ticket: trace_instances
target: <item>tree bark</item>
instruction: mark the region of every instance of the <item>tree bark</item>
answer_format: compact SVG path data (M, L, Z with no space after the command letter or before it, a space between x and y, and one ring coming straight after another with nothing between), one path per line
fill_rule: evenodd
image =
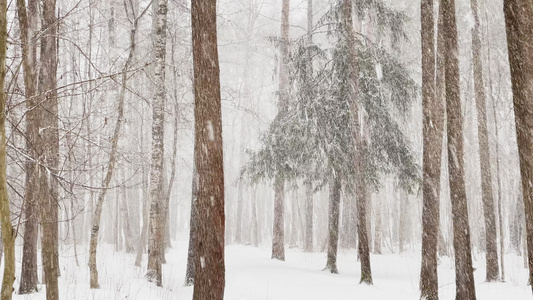
M446 89L447 107L448 159L449 179L452 207L455 260L456 286L456 300L476 300L474 281L471 252L470 231L468 217L468 208L465 189L464 172L463 129L463 119L461 110L459 66L458 55L457 28L455 13L455 0L442 0L445 33L446 49L445 53L446 65Z
M276 178L274 184L274 191L275 195L274 204L273 232L272 243L272 259L277 259L283 261L285 260L284 241L284 206L285 184L283 179Z
M220 76L217 43L216 12L216 0L192 1L192 26L195 108L195 146L194 153L198 176L198 196L196 204L198 221L195 249L195 273L193 299L197 300L212 299L210 300L223 299L225 284L224 242L225 236L224 185L223 150L221 109Z
M381 213L382 205L382 198L377 195L378 196L374 198L375 202L375 209L374 213L375 217L375 222L373 246L373 253L378 254L382 254L382 217Z
M486 270L486 281L493 281L498 280L499 275L497 241L496 221L494 203L492 184L489 142L487 126L486 99L484 87L481 45L480 19L479 21L477 0L471 0L471 8L474 19L474 27L472 30L472 45L473 67L474 87L477 113L479 150L483 206L485 226Z
M517 138L524 206L526 225L527 245L529 272L529 279L533 278L533 186L530 184L533 179L533 160L532 156L533 150L533 104L531 100L533 97L533 5L530 1L504 0L504 8L507 37L509 61L510 67Z
M59 271L58 248L58 183L53 174L57 171L59 160L58 106L58 101L56 87L57 75L57 33L56 0L51 0L43 0L42 27L44 33L41 38L41 71L39 75L39 92L37 113L38 117L39 134L36 145L39 165L37 173L39 177L40 215L42 229L42 249L43 267L45 275L46 291L47 300L58 299L58 281Z
M313 252L313 233L314 235L313 228L313 193L312 186L310 182L305 182L306 205L306 211L305 216L306 222L305 235L305 239L304 252Z
M91 221L91 230L89 256L90 282L90 288L95 289L99 288L97 265L96 264L96 258L101 215L103 205L109 185L113 176L116 160L118 145L124 114L124 107L126 87L128 76L128 71L134 57L136 42L136 33L138 26L139 19L143 16L146 11L146 9L138 16L134 16L133 27L130 32L130 50L122 71L120 92L118 96L117 119L115 125L111 142L111 150L109 156L109 160L106 173L102 183L102 190L98 197Z
M194 166L193 173L192 181L191 208L190 216L189 239L188 252L186 273L185 280L185 286L191 286L194 284L195 270L194 259L195 255L195 251L197 224L197 213L196 204L198 193L198 175L196 170L196 166Z
M422 262L420 280L420 298L427 300L438 300L437 250L439 230L440 179L443 121L444 108L441 98L436 97L434 36L433 0L421 0L421 10L422 64L423 138L423 201L422 224Z
M358 226L358 237L359 241L358 248L358 253L361 264L361 283L372 284L372 278L369 249L369 242L367 226L367 205L368 192L364 180L365 169L362 157L364 155L366 146L361 134L360 125L359 124L361 108L356 96L358 91L358 66L357 55L354 48L351 46L348 59L349 69L349 80L354 97L350 101L350 123L355 152L354 163L354 167L356 175L356 203L358 218L357 222ZM352 10L352 2L349 0L343 0L342 5L342 21L345 33L349 43L353 44L355 40L355 35L353 27Z
M36 158L35 145L38 132L38 127L36 120L34 97L37 88L36 83L36 71L34 67L36 59L36 45L33 40L33 36L36 31L37 17L37 1L33 0L29 1L29 9L27 12L25 0L17 0L17 11L19 23L22 46L22 58L27 112L26 113L26 144L27 150L31 158L27 159L25 167L26 176L24 202L24 212L25 220L21 280L19 288L19 294L25 294L37 292L38 277L37 266L37 249L39 213L37 194L37 181L35 164L32 158Z
M290 0L282 0L281 23L280 63L279 80L279 89L278 112L286 111L287 107L287 91L289 82L287 65L288 61L289 39L289 22ZM285 260L284 241L284 220L285 182L281 175L277 175L274 181L275 198L274 203L273 238L272 236L272 259Z
M5 129L6 121L6 104L7 96L4 90L6 74L7 30L7 0L0 0L0 92L0 218L3 246L4 244L4 270L1 290L0 293L2 300L11 300L13 292L13 285L15 278L15 233L12 227L6 179L6 133Z
M152 129L152 153L150 179L150 219L148 243L148 265L146 277L149 281L155 282L158 286L162 286L162 274L161 267L164 248L165 218L165 212L164 208L166 200L163 189L164 185L163 173L164 147L164 124L165 102L166 93L165 90L165 74L166 40L167 16L167 0L158 0L155 23L155 71L154 78L156 91L152 106L153 110Z
M337 176L331 180L330 187L330 196L328 226L328 244L327 263L325 269L330 271L331 273L336 274L338 273L337 264L337 255L339 227L340 203L341 181L337 174Z

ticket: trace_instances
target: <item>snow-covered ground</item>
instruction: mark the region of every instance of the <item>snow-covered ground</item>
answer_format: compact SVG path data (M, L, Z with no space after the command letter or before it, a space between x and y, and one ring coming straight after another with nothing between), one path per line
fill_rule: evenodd
M374 285L370 286L359 284L359 265L356 259L355 250L340 250L338 262L339 274L335 275L322 271L326 261L326 253L305 253L297 249L286 249L286 262L270 260L270 251L266 245L262 248L232 245L226 248L226 286L225 299L239 300L310 299L363 299L367 300L398 299L419 299L418 286L420 266L420 252L416 251L400 254L375 255L371 257ZM192 287L183 287L186 261L186 239L182 238L167 254L168 263L164 267L163 288L157 287L143 279L146 261L141 269L133 265L134 255L121 252L114 252L112 246L105 245L100 248L98 254L100 289L96 290L89 289L89 274L87 264L88 252L80 251L80 267L76 266L72 250L65 247L61 253L60 297L65 300L92 299L110 300L119 299L192 299ZM484 283L484 256L474 254L474 261L477 296L479 300L532 299L530 287L526 286L527 270L523 268L522 258L512 254L506 255L506 283ZM439 264L440 300L455 300L455 291L453 261L445 257ZM13 299L45 299L44 290L37 294L31 295L15 295ZM17 254L20 259L20 249ZM17 289L19 281L15 282Z

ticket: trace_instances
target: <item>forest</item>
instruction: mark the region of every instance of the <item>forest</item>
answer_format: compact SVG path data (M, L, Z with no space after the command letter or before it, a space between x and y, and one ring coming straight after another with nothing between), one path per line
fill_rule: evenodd
M219 300L226 299L374 299L468 300L532 299L533 286L533 0L38 0L0 0L0 300L155 299Z

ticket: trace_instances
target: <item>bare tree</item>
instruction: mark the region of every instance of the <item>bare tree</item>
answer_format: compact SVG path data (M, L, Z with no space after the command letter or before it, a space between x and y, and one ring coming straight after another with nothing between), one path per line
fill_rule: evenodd
M164 144L164 125L165 103L166 94L165 87L165 66L166 48L167 0L158 0L157 5L155 24L155 73L154 75L156 90L155 96L152 103L153 114L152 133L152 160L150 176L150 218L148 252L148 267L146 277L149 281L155 282L158 286L162 286L162 275L161 268L164 246L165 220L164 216L165 212L164 209L166 198L163 189L164 185L163 176Z
M93 214L90 242L89 257L90 281L90 286L93 290L99 288L97 265L96 264L96 257L101 215L106 194L113 176L117 157L117 148L124 116L124 103L128 76L128 72L132 63L135 52L136 44L136 34L139 21L149 8L148 5L138 16L134 14L132 27L130 31L130 42L129 53L122 71L120 91L118 97L118 105L117 109L118 113L111 141L111 148L109 156L109 160L106 173L102 183L102 189L98 197Z
M446 101L448 144L448 157L449 179L452 207L455 260L456 288L456 299L469 300L475 300L476 296L474 283L471 253L470 234L468 215L468 210L465 186L463 142L463 118L461 110L461 103L459 81L459 70L457 28L455 12L455 0L442 0L446 48L445 54L446 64Z
M12 227L6 180L6 108L5 110L7 96L5 92L6 64L7 40L8 35L7 30L7 0L0 0L0 92L0 221L5 263L1 290L0 295L2 300L12 300L13 286L15 278L15 233Z
M26 176L24 200L24 204L23 208L26 221L24 228L24 238L21 280L19 289L19 293L22 294L37 292L38 277L37 266L38 221L39 222L37 197L38 193L36 193L38 183L35 162L31 159L36 157L35 148L36 138L38 134L38 127L36 123L35 97L36 89L36 44L33 40L33 36L36 31L38 14L37 1L33 0L29 1L29 10L27 10L25 1L21 0L17 0L17 9L20 31L20 36L22 44L22 59L27 112L26 113L26 146L31 158L28 158L25 166L26 170Z
M509 61L510 67L517 138L523 198L526 224L527 246L527 253L529 269L529 282L533 277L533 186L530 184L533 179L533 161L531 156L533 151L533 140L531 120L533 120L533 104L531 100L533 97L533 8L530 1L504 0L504 5Z
M477 0L471 0L471 8L474 19L474 26L472 30L472 50L473 68L474 86L477 112L480 164L483 206L485 225L486 261L486 281L496 281L499 276L496 222L492 184L489 143L487 125L486 102L485 90L483 76L483 69L481 47L481 35L480 22L478 12L478 4Z
M41 38L41 68L38 80L39 94L37 108L39 133L36 144L37 159L39 163L38 172L40 203L40 217L42 229L42 255L45 278L47 300L58 299L58 282L59 270L58 247L58 183L53 174L58 170L59 162L58 101L56 86L57 76L57 33L56 0L51 0L43 0L42 22L43 34Z

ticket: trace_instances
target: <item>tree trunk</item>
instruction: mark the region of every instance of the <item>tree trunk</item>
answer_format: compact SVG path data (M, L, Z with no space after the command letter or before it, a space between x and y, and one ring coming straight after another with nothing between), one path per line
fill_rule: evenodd
M258 247L260 239L258 223L257 210L257 201L256 197L257 193L257 186L256 184L253 188L253 192L251 204L251 232L252 242L254 246L254 247Z
M477 113L479 149L481 173L482 193L483 206L485 225L486 271L486 281L493 281L498 280L499 274L498 261L496 221L494 207L494 202L492 185L490 155L489 143L487 126L486 99L484 88L483 73L482 63L480 22L478 14L478 7L477 0L471 0L471 8L474 19L474 27L472 30L472 47L473 63L474 85Z
M198 176L198 197L196 203L198 222L195 249L195 273L193 299L198 300L210 299L212 300L223 299L225 284L224 242L225 236L224 191L223 149L222 130L220 82L220 76L217 43L216 18L216 0L207 0L203 1L192 1L192 25L195 110L195 146L194 153Z
M6 179L6 133L5 129L6 121L6 108L5 110L7 96L4 90L6 73L7 31L7 0L0 0L0 79L0 219L2 235L2 239L4 246L4 269L2 285L0 294L2 300L11 300L13 292L13 285L15 278L15 233L12 227Z
M443 99L436 97L434 35L433 0L421 0L422 69L423 125L423 201L422 224L422 260L420 280L420 299L438 300L437 250L439 229L440 179L443 121Z
M330 270L331 273L336 274L338 273L337 264L338 232L339 234L340 193L341 191L341 181L338 175L331 180L330 187L330 201L329 205L328 230L328 245L327 262L325 270ZM336 174L339 174L337 171Z
M313 228L313 193L312 186L310 182L305 182L306 206L306 212L305 216L306 222L305 241L304 252L313 252L313 233L314 235Z
M40 133L36 143L38 158L40 165L37 172L39 177L40 213L40 217L42 229L42 247L43 267L45 275L46 291L47 300L58 299L58 281L59 271L58 248L58 182L53 177L58 168L59 160L58 106L58 101L56 88L57 60L57 31L56 0L45 0L43 3L42 26L44 33L41 39L41 71L39 75L39 91L40 95L37 109Z
M149 281L155 282L158 286L162 286L162 275L161 266L162 262L165 227L165 212L164 208L166 200L163 189L164 183L163 175L164 145L164 124L165 102L166 93L165 90L165 65L167 16L167 0L158 0L155 23L155 71L154 78L156 91L152 106L153 110L152 127L152 151L150 179L150 213L148 241L148 265L146 277Z
M196 166L194 166L193 173L192 181L191 208L190 216L189 239L188 252L186 273L185 280L185 286L190 286L194 285L195 269L194 263L195 251L197 224L197 214L196 203L198 195L198 175L196 170Z
M34 109L35 105L33 98L36 90L36 76L35 72L36 50L36 44L32 39L36 29L38 15L37 8L37 1L33 0L29 1L29 9L27 12L25 1L21 0L17 0L17 11L19 23L22 46L22 54L25 90L27 114L26 115L26 142L27 150L30 154L31 158L26 161L26 176L24 201L24 215L26 221L24 225L24 237L21 280L19 290L19 294L25 294L37 292L38 277L37 268L37 249L38 233L39 211L37 195L37 177L35 163L31 160L36 158L35 145L38 132L38 126Z
M274 185L275 194L274 205L273 231L272 244L272 259L277 259L283 261L285 260L284 241L284 202L285 187L284 180L276 177Z
M358 223L358 240L359 238L358 253L361 263L361 283L372 284L372 277L369 250L369 242L367 226L367 202L368 194L364 180L365 169L362 157L366 151L366 145L362 138L359 121L361 108L356 96L358 91L358 65L357 56L353 47L350 47L349 58L348 56L349 74L348 74L352 92L354 96L350 101L350 117L352 137L356 154L354 161L354 166L356 177L356 204L358 216L357 225ZM352 2L348 0L343 0L342 5L342 14L344 30L347 36L348 42L353 44L355 40L352 17Z
M382 200L380 196L381 195L376 195L375 200L375 209L374 213L375 217L374 240L374 244L373 251L376 254L382 254L382 217L381 213L382 205Z
M92 223L89 254L90 284L90 288L95 289L99 288L97 265L96 264L96 258L102 208L109 185L113 176L116 160L118 144L123 121L124 111L125 94L129 68L134 56L136 43L136 33L138 26L139 19L143 16L146 11L145 9L138 17L134 15L133 27L130 32L130 50L127 59L123 68L120 91L118 97L118 105L117 109L118 113L111 142L111 149L106 174L103 180L101 193L99 194L93 214L91 223Z
M464 174L463 129L463 119L461 110L459 66L458 55L457 28L455 13L455 0L442 0L445 33L446 49L445 53L446 65L446 87L447 107L448 157L449 179L452 207L456 282L456 300L476 300L471 253L470 233L468 217L468 208L465 189Z
M533 121L533 105L531 101L533 98L533 8L530 1L504 0L504 8L507 36L508 49L513 95L516 128L524 206L526 225L527 245L529 272L529 279L533 278L533 186L530 184L533 179L533 161L531 157L533 150L533 136L531 119Z
M128 197L125 185L126 180L126 174L123 168L122 175L123 181L120 188L120 218L122 221L122 230L124 238L124 246L127 253L134 253L135 251L133 243L134 239L133 238L133 232L130 223L130 215L127 198Z

